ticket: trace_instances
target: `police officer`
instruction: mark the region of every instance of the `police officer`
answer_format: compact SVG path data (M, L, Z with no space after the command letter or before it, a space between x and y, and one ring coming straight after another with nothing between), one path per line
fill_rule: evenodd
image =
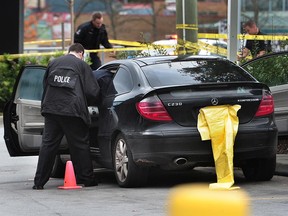
M84 48L80 43L76 43L69 46L68 54L57 58L51 61L48 66L44 78L44 90L42 98L41 113L44 117L45 123L42 139L42 144L40 149L36 173L35 176L33 189L42 189L49 179L58 150L61 141L64 135L66 137L75 171L77 184L82 184L87 187L90 186L96 186L98 183L93 173L92 161L90 157L89 134L89 124L91 121L87 106L97 104L100 88L93 76L92 71L88 64L83 61Z
M100 45L102 45L106 48L112 48L112 46L109 41L108 39L108 35L104 24L103 23L103 17L101 13L99 12L93 12L91 21L86 22L80 25L74 35L74 42L82 44L85 49L90 50L96 49L100 49ZM99 67L101 66L101 61L97 53L91 51L90 56L92 64L90 65L93 70L95 70Z
M238 60L244 59L246 57L251 53L252 57L255 58L263 55L268 53L272 51L271 46L271 41L269 40L248 40L247 39L246 44L241 53L241 54L238 55ZM243 24L243 27L246 33L250 35L264 35L266 34L262 33L253 20L249 20Z

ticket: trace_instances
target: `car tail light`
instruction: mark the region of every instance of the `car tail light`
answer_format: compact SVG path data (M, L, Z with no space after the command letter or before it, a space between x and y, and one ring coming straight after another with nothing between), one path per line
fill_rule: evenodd
M136 104L136 107L140 115L145 118L150 120L159 121L172 121L172 119L169 114L166 110L163 104L157 96L151 96L153 97L149 97L142 100Z
M273 97L270 92L265 91L264 93L261 101L257 111L255 115L256 117L268 115L274 112L274 101Z

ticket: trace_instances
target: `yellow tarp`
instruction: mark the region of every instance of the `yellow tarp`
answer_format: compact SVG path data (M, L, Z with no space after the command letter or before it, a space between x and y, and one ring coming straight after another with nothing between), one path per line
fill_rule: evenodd
M239 121L237 116L237 112L242 107L239 105L221 105L217 106L210 106L201 108L198 117L198 124L197 126L201 136L201 140L211 140L212 146L213 155L215 163L215 167L217 176L217 183L213 183L209 185L209 189L236 189L231 187L234 183L233 160L234 153L233 148L236 135L238 131L238 127Z

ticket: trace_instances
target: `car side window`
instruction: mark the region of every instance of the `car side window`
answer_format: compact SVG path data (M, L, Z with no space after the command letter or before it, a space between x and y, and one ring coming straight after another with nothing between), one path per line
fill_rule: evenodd
M45 73L45 69L43 68L38 68L34 67L36 68L25 68L23 72L19 81L15 97L16 99L18 98L30 100L41 100L43 91L43 78Z
M108 95L115 94L121 94L126 93L131 91L133 87L133 81L131 75L128 70L127 70L123 68L119 68L115 75L113 79L113 81L109 87L108 91Z
M275 86L286 84L288 84L287 65L288 67L288 52L285 52L281 53L274 53L270 55L262 56L256 59L254 59L243 64L242 67L253 75L257 80L266 84L270 87Z

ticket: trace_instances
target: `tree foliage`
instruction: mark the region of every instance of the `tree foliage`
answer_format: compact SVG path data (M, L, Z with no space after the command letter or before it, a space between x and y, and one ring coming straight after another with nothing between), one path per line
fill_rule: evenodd
M42 56L38 57L32 56L16 58L16 59L11 57L11 55L4 55L4 57L0 62L0 112L2 112L5 104L10 98L13 90L13 87L19 72L24 65L40 65L47 66L49 61L54 58L63 55L63 52L59 52L52 56Z
M288 63L288 53L284 54L279 54L279 56L276 52L275 55L271 55L270 57L265 57L253 60L250 63L244 64L243 68L250 72L257 80L266 84L271 87L288 83L288 75L287 71Z

